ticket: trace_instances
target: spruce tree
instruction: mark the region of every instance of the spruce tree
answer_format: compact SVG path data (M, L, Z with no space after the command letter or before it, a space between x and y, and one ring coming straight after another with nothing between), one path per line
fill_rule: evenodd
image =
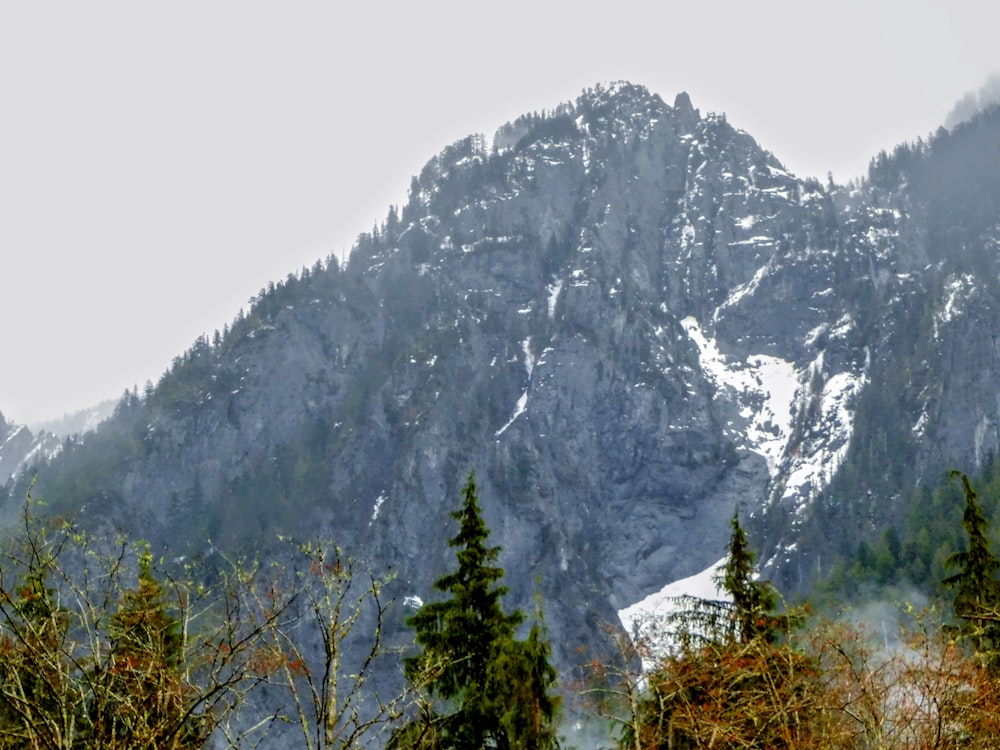
M955 590L953 606L954 613L962 622L959 631L972 645L976 652L986 657L991 669L1000 669L1000 585L996 578L1000 563L990 550L987 521L978 502L978 496L967 476L958 472L952 472L952 478L960 478L965 500L962 524L967 536L968 550L955 553L946 560L947 566L959 568L957 572L941 581L944 585Z
M557 748L558 743L554 718L559 710L560 698L549 691L556 681L556 671L550 662L551 648L539 616L525 641L512 641L501 653L495 664L494 684L504 689L503 714L501 718L501 727L507 741L502 746L511 750L534 750L538 748Z
M731 522L732 532L727 560L719 575L719 582L732 598L733 605L732 618L736 637L742 642L746 643L759 636L763 636L769 641L773 641L783 626L782 619L775 616L773 612L777 605L777 594L769 584L754 580L755 554L748 544L745 532L739 522L738 512L734 512Z
M181 749L203 746L212 728L197 714L190 711L191 688L185 680L184 643L181 624L167 603L163 586L154 576L151 555L146 545L140 545L137 586L123 592L117 610L110 619L108 633L110 652L104 668L92 676L93 696L90 704L91 724L89 743L105 748L129 748L143 746Z
M558 699L548 693L555 680L555 673L548 661L549 648L537 625L525 641L516 640L515 631L525 618L519 610L506 613L500 600L509 590L500 583L505 571L495 564L501 548L487 546L489 532L481 516L474 476L470 474L459 509L451 514L460 524L458 533L447 542L456 549L457 569L435 581L434 588L450 596L445 600L425 603L408 621L421 652L404 660L405 675L415 684L422 685L436 702L395 735L390 747L421 747L467 750L557 747L554 730Z

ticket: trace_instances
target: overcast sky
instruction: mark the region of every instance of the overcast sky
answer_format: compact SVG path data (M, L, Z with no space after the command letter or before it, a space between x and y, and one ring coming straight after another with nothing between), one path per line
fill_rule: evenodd
M964 93L978 89L1000 66L1000 5L979 0L827 1L545 2L314 2L75 0L36 2L0 1L0 412L17 423L52 418L159 378L174 356L231 319L259 288L331 253L341 254L394 203L403 203L411 176L442 147L472 132L488 133L524 112L552 108L596 83L625 79L645 85L669 102L685 89L701 112L722 111L799 176L859 177L874 152L932 132Z

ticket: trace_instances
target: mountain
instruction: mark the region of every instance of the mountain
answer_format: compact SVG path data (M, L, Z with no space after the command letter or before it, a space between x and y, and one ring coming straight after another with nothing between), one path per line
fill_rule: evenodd
M66 414L59 418L33 424L30 426L37 432L46 432L63 437L73 435L85 434L96 429L100 423L113 414L117 401L110 399L81 410Z
M82 435L95 430L102 421L114 412L115 401L106 401L92 407L33 427L8 422L0 412L0 480L6 483L14 480L26 469L42 461L52 460L61 450L64 437Z
M0 412L0 481L10 483L28 467L33 465L41 459L50 458L60 450L60 440L55 434L42 430L35 434L28 427L8 422Z
M55 459L38 463L36 493L58 508L127 528L167 549L195 551L212 542L237 548L266 545L277 533L324 534L398 575L400 595L431 596L431 582L450 565L451 510L471 469L477 476L486 519L502 552L513 603L526 607L538 589L559 661L572 662L577 646L600 642L602 624L666 583L703 571L724 553L734 508L749 520L768 575L786 591L807 590L815 573L901 511L911 488L949 466L975 467L1000 445L1000 385L997 381L997 244L1000 240L1000 114L988 111L952 131L875 157L868 180L845 187L797 177L721 114L702 115L682 93L669 105L642 87L625 83L588 90L573 103L506 123L491 140L473 136L445 148L413 179L407 202L359 240L343 267L333 257L269 286L221 333L197 341L148 392L126 396L97 431L68 441ZM7 510L19 505L29 478L8 485Z

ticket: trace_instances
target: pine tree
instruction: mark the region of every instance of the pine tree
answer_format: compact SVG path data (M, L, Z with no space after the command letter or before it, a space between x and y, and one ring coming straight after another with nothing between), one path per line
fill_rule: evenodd
M952 478L960 478L966 503L962 523L967 537L968 549L952 554L945 563L951 567L957 567L959 571L941 581L944 585L955 590L953 607L956 617L963 621L959 631L973 646L977 653L984 655L992 669L1000 668L1000 586L996 577L1000 562L991 552L988 534L988 523L978 502L978 496L967 476L958 472L952 472Z
M481 516L474 477L470 474L459 509L451 514L461 524L457 535L447 542L457 549L457 570L438 579L433 586L450 597L446 600L426 603L408 621L421 652L404 660L405 675L415 684L424 686L431 697L439 700L393 737L390 747L423 747L477 750L485 748L556 748L554 726L559 699L548 694L556 675L548 660L550 650L537 625L525 642L515 639L515 629L525 620L521 611L505 612L501 600L508 590L500 583L505 571L495 564L501 548L486 545L489 532Z
M560 698L550 693L550 687L555 685L557 674L550 661L551 649L540 619L532 627L525 641L512 641L499 657L495 666L494 683L506 690L501 726L507 738L505 746L511 750L530 750L559 747L553 717L559 712Z
M90 705L91 730L89 742L105 748L129 748L141 746L176 749L203 746L211 729L197 714L189 713L189 687L184 678L184 643L180 622L173 616L165 599L163 587L152 572L152 558L147 547L140 548L137 586L123 592L117 610L111 618L108 630L110 650L106 664L93 676L94 691Z
M732 617L736 637L744 644L762 635L769 641L773 642L782 626L781 619L772 614L777 605L777 595L769 584L754 580L755 554L748 544L745 532L739 522L738 512L734 512L731 522L732 532L727 560L718 577L722 587L731 595L733 604Z

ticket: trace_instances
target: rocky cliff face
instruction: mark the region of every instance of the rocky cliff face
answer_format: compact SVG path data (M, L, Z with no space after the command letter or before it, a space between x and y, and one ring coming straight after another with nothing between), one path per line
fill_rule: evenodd
M8 422L0 413L0 482L10 482L27 467L56 454L60 447L60 439L49 432L41 431L36 435L24 425L18 425Z
M683 93L670 106L641 87L622 84L594 90L548 114L526 117L500 128L492 142L475 136L443 150L414 180L407 204L359 242L345 267L321 264L270 289L215 342L198 341L150 393L123 401L114 419L40 470L39 490L67 505L142 526L144 535L178 546L212 538L238 543L271 538L277 530L323 531L400 575L401 592L428 598L431 583L450 563L448 514L469 471L476 470L482 499L517 604L526 605L537 586L562 659L626 606L670 581L697 572L722 557L734 508L756 519L770 572L787 587L803 584L804 541L850 532L846 523L823 528L814 509L843 502L887 504L898 486L950 459L975 462L1000 445L1000 391L995 376L997 298L976 267L963 265L939 231L933 149L885 158L878 178L849 190L798 178L721 115L701 115ZM983 231L968 235L966 256L993 258L998 213L986 207Z

